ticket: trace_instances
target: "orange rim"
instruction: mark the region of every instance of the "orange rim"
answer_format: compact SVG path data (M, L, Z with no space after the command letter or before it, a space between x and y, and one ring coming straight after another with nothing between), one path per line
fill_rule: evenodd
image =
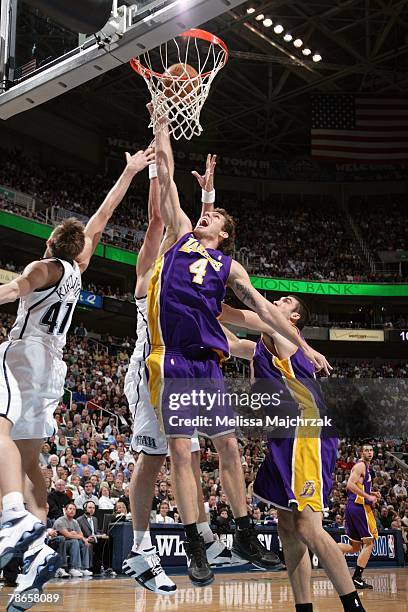
M197 38L219 46L223 49L225 55L221 63L220 68L224 67L228 60L228 48L223 40L209 32L200 29L192 28L179 35L180 37L189 38ZM174 76L163 73L156 72L144 66L138 58L132 58L129 63L134 71L143 77L148 79L153 76L160 78L164 77L167 79L171 79L175 81L180 80L187 80L189 76ZM210 70L197 76L204 77L209 75L214 71Z

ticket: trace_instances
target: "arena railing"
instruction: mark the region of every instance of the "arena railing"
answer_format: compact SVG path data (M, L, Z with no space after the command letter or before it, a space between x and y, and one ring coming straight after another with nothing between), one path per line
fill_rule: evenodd
M94 411L95 409L99 411L99 418L103 418L103 413L107 414L111 417L115 419L115 426L119 431L119 427L118 422L119 421L118 416L105 408L104 408L92 400L88 400L85 405L86 409L87 407L87 410L90 405Z

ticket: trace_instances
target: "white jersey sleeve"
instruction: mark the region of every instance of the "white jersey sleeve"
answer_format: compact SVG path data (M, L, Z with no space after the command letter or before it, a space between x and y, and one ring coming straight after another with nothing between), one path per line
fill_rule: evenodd
M51 258L62 265L62 275L59 281L54 285L45 289L37 290L20 299L16 321L9 335L10 340L39 341L61 354L66 342L66 336L71 323L75 307L79 298L81 289L81 274L77 263L55 258Z

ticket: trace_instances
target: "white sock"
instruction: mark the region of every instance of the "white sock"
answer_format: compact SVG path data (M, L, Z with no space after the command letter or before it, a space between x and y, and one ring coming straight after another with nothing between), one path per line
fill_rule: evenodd
M132 548L132 552L140 552L149 548L152 548L152 544L150 531L149 529L144 531L139 531L135 530L133 531L134 537L134 542Z
M22 493L16 491L6 494L2 499L3 512L2 513L2 524L13 518L27 514L27 512L24 506L24 499Z
M212 543L215 539L214 535L208 523L209 522L203 522L201 523L197 523L197 528L199 533L203 538L205 543Z

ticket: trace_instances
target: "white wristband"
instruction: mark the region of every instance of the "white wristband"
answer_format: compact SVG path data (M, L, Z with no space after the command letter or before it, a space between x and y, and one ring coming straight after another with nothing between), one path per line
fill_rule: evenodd
M215 201L215 189L214 189L211 191L207 191L203 189L202 192L202 202L205 204L213 204Z
M157 167L155 163L150 165L149 166L149 179L157 178Z

